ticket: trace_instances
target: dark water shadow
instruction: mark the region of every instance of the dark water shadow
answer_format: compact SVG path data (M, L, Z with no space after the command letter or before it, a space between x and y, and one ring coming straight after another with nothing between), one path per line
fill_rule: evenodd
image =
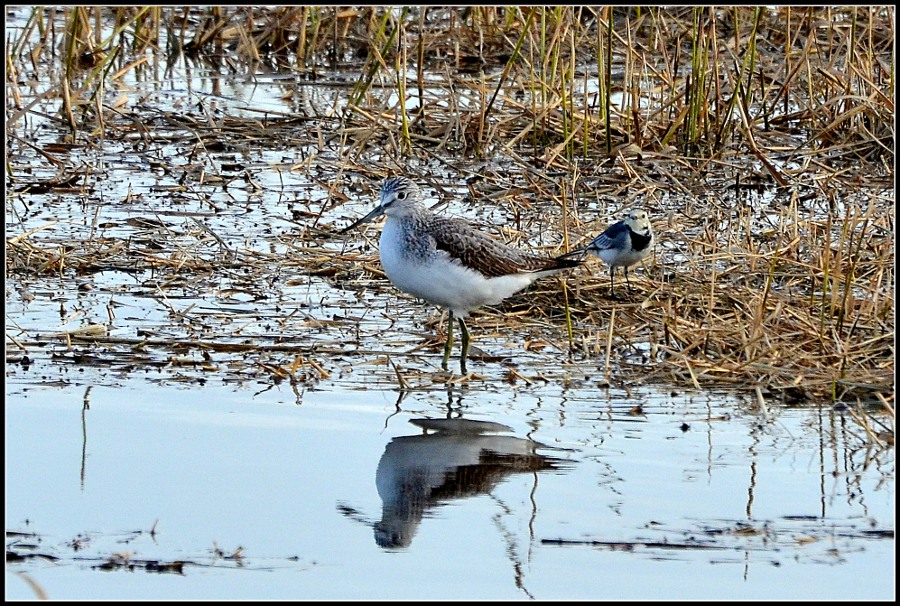
M538 453L548 447L532 440L497 434L513 431L510 427L499 423L461 419L439 419L417 418L409 421L424 431L420 434L395 437L387 445L376 470L376 486L383 503L381 520L372 523L376 544L388 550L409 547L423 518L431 511L452 501L489 493L505 479L514 474L531 473L559 470L571 465L571 461ZM339 509L345 516L359 518L358 513L346 506L338 505Z

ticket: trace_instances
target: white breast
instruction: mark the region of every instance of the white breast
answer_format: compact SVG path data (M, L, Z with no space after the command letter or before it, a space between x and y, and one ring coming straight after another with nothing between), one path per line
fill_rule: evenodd
M472 310L483 305L498 304L504 299L525 288L541 275L537 273L524 273L492 278L487 278L482 274L464 266L443 251L419 250L412 244L401 222L393 221L389 218L384 227L379 241L380 257L385 272L394 286L407 293L444 308L452 310L457 317L464 317Z

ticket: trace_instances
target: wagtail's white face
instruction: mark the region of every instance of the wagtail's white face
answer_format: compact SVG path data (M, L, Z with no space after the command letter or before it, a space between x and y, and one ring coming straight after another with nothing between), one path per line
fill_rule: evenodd
M630 211L625 221L634 232L641 234L645 234L649 233L651 226L648 214L645 210L639 209Z

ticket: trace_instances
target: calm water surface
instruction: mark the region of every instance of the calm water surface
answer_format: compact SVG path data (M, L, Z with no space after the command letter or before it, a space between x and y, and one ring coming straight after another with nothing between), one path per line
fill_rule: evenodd
M49 249L73 242L124 242L158 256L158 243L215 260L216 272L172 280L162 269L108 270L79 274L6 277L6 599L107 599L890 599L894 594L894 449L872 446L846 412L818 406L759 405L754 393L708 391L642 383L640 372L614 373L608 388L601 357L568 360L553 344L563 342L559 317L541 336L551 345L525 352L522 325L483 322L473 343L504 360L469 362L480 376L459 385L437 371L441 350L419 347L437 328L422 322L433 311L389 289L344 288L292 266L297 209L341 227L371 206L373 199L350 200L346 209L330 210L325 184L339 177L308 157L340 158L337 148L254 149L187 157L187 143L168 145L161 139L149 154L135 153L133 142L119 141L77 152L96 172L89 195L61 192L6 201L6 238L34 231L32 241ZM301 111L282 102L286 88L325 114L349 89L264 78L216 77L176 67L163 82L122 79L130 99L162 108L187 101L239 115L243 108ZM296 385L275 378L274 368L290 368L296 355L154 346L153 339L245 343L326 343L337 353L302 360L302 373L315 361L327 371ZM202 162L241 164L254 178L182 191L177 181ZM67 343L63 332L102 323L121 344ZM39 122L59 109L53 97L44 97L28 125L48 143L59 134ZM241 270L241 255L271 255L271 273L257 277ZM29 160L35 179L52 177L57 170L36 154ZM359 245L363 235L324 245L334 254ZM397 371L409 378L412 392L398 392ZM425 432L422 418L450 424ZM159 232L134 218L160 222Z
M885 598L893 592L893 541L876 532L893 528L894 495L877 469L864 469L865 452L853 452L853 429L835 412L795 409L771 411L768 420L739 399L716 393L664 395L650 388L569 391L552 386L499 392L491 387L411 393L400 401L395 390L328 387L307 393L299 405L290 389L250 390L215 384L188 387L142 377L116 388L92 387L78 376L62 385L27 385L17 370L7 386L6 530L34 534L7 538L7 544L35 543L34 552L59 557L55 562L39 558L7 565L7 598L28 599L36 595L19 573L25 572L53 599L354 599L519 599ZM510 432L426 434L409 420L449 418L506 424ZM146 572L146 561L186 561L182 574ZM101 569L117 553L139 566L135 572ZM384 541L386 525L402 540Z

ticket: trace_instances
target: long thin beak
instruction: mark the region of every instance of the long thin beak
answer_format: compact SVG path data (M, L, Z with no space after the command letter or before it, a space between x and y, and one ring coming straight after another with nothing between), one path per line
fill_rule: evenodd
M366 215L355 222L349 226L339 231L338 233L343 234L350 230L368 222L383 215L385 210L379 205Z

